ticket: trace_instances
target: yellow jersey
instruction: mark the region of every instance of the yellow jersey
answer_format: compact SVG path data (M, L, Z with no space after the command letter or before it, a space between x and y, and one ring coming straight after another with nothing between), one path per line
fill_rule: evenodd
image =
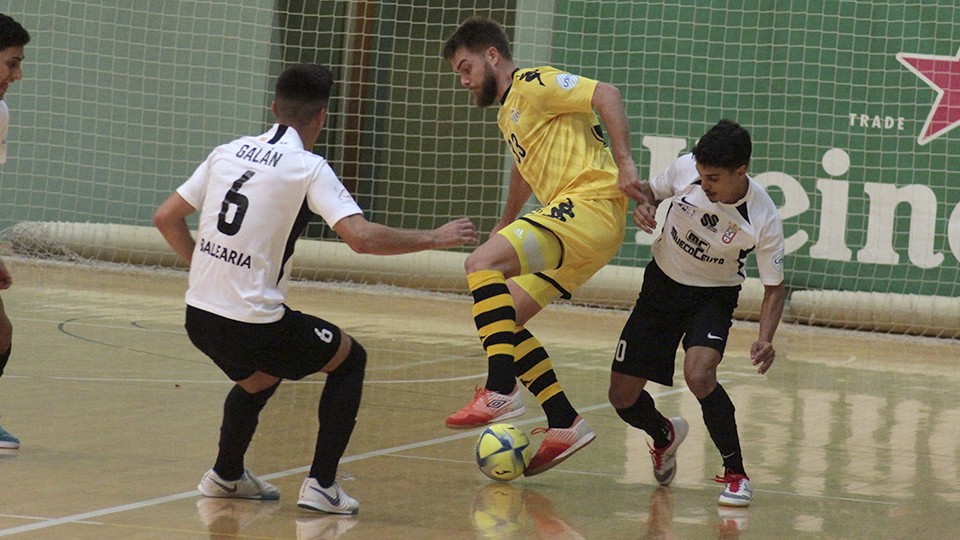
M592 97L598 81L568 73L549 66L515 70L513 74L513 82L503 97L498 114L498 125L511 151L520 172L541 204L572 195L590 199L608 199L624 197L618 188L618 168L604 139L599 121L592 107Z

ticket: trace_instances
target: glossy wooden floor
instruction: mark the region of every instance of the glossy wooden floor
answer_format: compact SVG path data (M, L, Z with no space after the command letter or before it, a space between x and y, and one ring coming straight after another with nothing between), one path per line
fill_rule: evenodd
M133 272L35 263L8 258L16 284L2 295L15 325L14 355L0 384L0 424L23 440L20 451L0 455L0 537L72 539L162 539L597 538L957 538L960 534L960 360L956 343L785 326L778 335L779 360L767 377L756 375L745 354L756 330L752 324L737 324L720 375L736 405L747 465L757 494L751 509L724 511L716 505L720 459L705 430L695 398L682 386L649 388L666 414L682 414L690 420L691 433L679 453L679 474L671 488L658 488L652 476L644 435L627 427L605 402L611 354L626 313L551 306L528 326L546 343L569 396L599 435L595 442L554 471L502 485L485 479L473 463L474 430L461 432L444 429L443 417L467 402L485 369L466 299L431 295L403 296L395 290L322 285L294 285L290 305L336 322L366 345L370 358L358 425L340 470L340 484L363 505L357 518L315 515L296 507L297 492L307 470L315 434L315 412L323 378L283 384L265 410L246 462L249 469L282 489L279 503L202 499L194 488L214 459L222 402L230 383L188 341L182 328L185 274ZM514 423L528 431L544 423L540 408L528 393L528 413Z

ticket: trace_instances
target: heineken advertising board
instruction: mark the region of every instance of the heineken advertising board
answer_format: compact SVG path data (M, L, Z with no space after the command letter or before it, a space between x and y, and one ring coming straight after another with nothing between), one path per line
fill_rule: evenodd
M750 175L766 186L779 207L785 226L787 283L793 289L832 289L956 296L960 253L960 183L955 174L960 159L960 79L960 8L954 0L905 5L899 2L825 0L803 2L756 0L740 2L556 2L552 63L619 86L628 104L634 148L642 178L649 178L694 144L698 136L724 116L748 127L755 141ZM631 227L617 264L646 264L651 237Z

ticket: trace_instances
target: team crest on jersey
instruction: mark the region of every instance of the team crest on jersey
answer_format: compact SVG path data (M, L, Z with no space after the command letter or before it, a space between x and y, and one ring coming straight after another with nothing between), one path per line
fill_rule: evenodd
M726 244L730 244L733 240L736 235L741 229L735 224L731 223L727 228L722 237L722 241Z
M514 124L518 124L520 119L520 111L515 108L511 110L510 118L511 120Z
M579 80L578 76L567 73L563 73L556 76L556 81L559 87L566 90L569 90L573 88L578 84Z

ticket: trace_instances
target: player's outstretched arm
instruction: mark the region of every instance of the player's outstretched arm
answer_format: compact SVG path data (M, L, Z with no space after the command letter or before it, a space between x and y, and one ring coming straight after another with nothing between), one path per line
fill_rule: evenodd
M623 193L633 199L638 200L640 196L640 181L636 165L632 157L630 133L625 107L619 89L607 83L599 82L596 87L592 100L592 105L606 128L612 153L619 170L618 186Z
M195 244L186 221L186 216L196 211L182 196L175 192L156 210L153 220L154 224L161 233L167 242L180 257L189 264L191 260Z
M773 363L776 354L772 343L774 335L781 319L786 297L786 288L782 283L778 285L765 285L764 295L762 300L759 324L759 338L751 345L751 359L754 366L758 366L758 373L763 374L767 372Z
M353 251L364 254L387 255L410 253L430 249L442 249L467 244L475 244L478 240L477 232L472 222L467 218L455 219L433 230L399 229L367 221L361 214L355 214L342 219L333 226L334 231L342 238Z

